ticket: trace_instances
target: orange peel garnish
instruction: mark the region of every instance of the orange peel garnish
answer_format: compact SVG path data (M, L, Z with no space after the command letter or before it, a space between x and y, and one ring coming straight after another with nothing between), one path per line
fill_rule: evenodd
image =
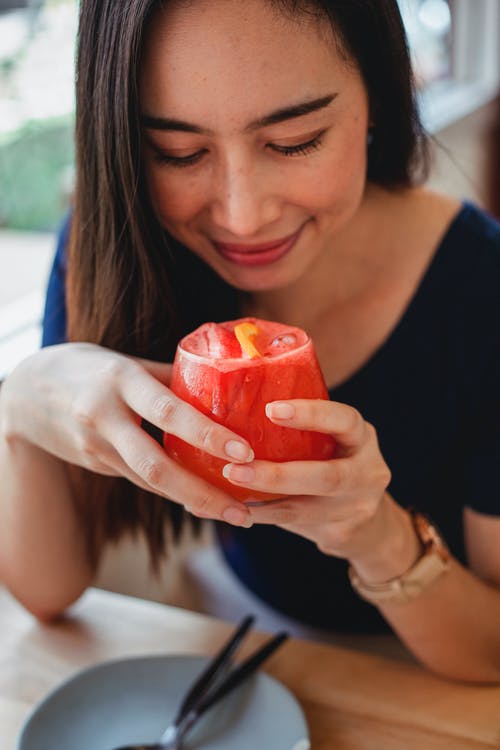
M243 353L251 358L262 357L261 353L257 348L254 341L259 332L257 325L249 322L244 322L236 325L234 328L234 333L241 347Z

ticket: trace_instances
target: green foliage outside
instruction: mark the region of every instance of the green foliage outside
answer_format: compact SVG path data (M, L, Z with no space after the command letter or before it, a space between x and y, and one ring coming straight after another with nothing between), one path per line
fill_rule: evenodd
M68 118L63 120L37 121L26 124L7 140L0 141L0 227L12 229L44 231L56 229L67 208L68 190L70 186L72 166L74 161L73 120Z

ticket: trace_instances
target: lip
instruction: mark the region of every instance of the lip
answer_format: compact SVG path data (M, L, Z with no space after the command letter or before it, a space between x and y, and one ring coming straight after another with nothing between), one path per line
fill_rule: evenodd
M245 245L241 244L213 242L215 248L221 256L235 264L246 266L264 265L278 261L292 249L302 231L302 226L298 231L293 234L281 239L253 245Z

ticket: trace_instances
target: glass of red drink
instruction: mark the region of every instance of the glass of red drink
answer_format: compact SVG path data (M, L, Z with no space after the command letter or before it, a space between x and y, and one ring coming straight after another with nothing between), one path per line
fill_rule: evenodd
M330 435L284 427L273 423L265 414L265 407L270 401L292 399L328 399L328 394L311 339L302 329L255 318L245 318L218 324L206 323L182 339L177 348L170 387L175 394L215 421L227 427L248 441L254 451L256 458L280 462L296 460L324 460L333 456L335 442ZM249 503L278 498L282 495L259 492L234 485L222 476L222 467L229 462L214 457L172 435L165 435L164 444L168 455L189 470L228 492L233 497Z

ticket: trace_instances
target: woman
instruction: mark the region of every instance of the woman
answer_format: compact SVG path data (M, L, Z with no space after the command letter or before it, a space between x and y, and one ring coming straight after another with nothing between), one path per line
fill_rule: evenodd
M77 127L77 189L68 250L62 241L51 280L45 323L45 342L54 344L25 361L9 376L2 390L2 508L0 577L36 616L48 619L61 611L91 583L104 544L131 530L144 529L157 565L163 550L166 518L178 529L185 509L192 516L215 519L224 556L243 582L271 605L299 619L334 630L375 632L389 625L423 663L439 674L463 680L497 682L500 678L500 505L496 497L500 446L497 387L500 359L497 331L500 228L483 213L417 186L425 167L425 139L416 114L406 45L396 2L365 0L356 3L198 0L189 3L130 0L125 9L110 0L82 0L79 45ZM205 321L233 318L249 314L303 327L313 336L332 401L270 403L267 416L280 424L331 433L339 444L335 459L325 462L276 464L253 460L251 446L175 398L168 388L171 359L179 336ZM250 509L170 462L154 438L167 430L227 461L224 474L236 484L289 495L283 502ZM407 509L411 506L433 516L452 554L423 517Z

